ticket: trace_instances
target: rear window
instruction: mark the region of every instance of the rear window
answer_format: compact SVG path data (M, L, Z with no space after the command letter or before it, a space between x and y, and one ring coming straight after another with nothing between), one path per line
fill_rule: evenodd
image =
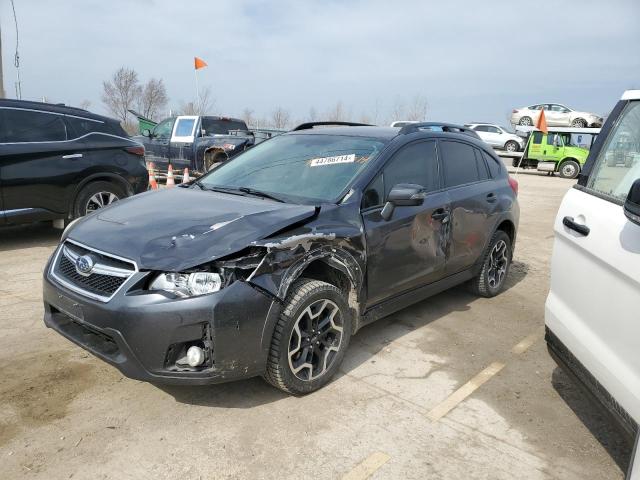
M482 154L485 159L487 165L488 165L491 177L495 179L501 177L501 171L500 164L492 157L483 151Z
M233 130L248 130L245 121L239 121L220 119L209 119L205 118L202 118L202 128L205 132L205 135L226 135Z
M11 143L39 142L62 141L67 140L67 128L62 115L27 110L9 109L0 109L0 113L3 117L4 128L0 134L0 142Z
M598 155L592 172L587 183L587 188L599 194L618 202L624 202L633 182L640 177L640 101L634 101L627 104L621 113L617 123L609 135Z

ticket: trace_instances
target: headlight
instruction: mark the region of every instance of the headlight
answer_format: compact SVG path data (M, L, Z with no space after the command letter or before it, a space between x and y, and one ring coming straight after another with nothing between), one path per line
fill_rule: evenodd
M219 273L209 272L179 273L161 273L153 280L149 288L151 290L161 290L173 293L183 297L197 296L216 292L220 290L222 286L222 278Z

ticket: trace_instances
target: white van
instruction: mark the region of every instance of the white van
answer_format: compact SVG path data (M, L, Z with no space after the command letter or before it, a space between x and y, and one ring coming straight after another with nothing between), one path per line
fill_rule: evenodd
M565 194L554 225L555 239L551 268L551 285L545 308L546 340L549 351L556 361L586 388L619 422L632 439L637 436L640 419L640 89L625 92L606 122L590 153L577 184ZM640 476L640 465L636 465L633 479ZM636 463L640 463L640 456L636 454Z

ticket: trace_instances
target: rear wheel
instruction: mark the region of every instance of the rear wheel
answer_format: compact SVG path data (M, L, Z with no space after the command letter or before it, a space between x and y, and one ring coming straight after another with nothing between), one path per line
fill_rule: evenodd
M471 280L470 285L472 292L483 297L492 297L497 295L503 290L506 278L508 274L512 258L512 252L511 241L508 235L502 230L497 230L493 236L486 252L481 272L477 277Z
M208 152L205 156L205 167L206 171L210 171L216 168L229 158L224 152L218 152L212 153Z
M272 385L282 390L295 395L302 395L317 390L329 382L340 366L348 346L351 334L351 312L340 290L331 284L315 280L301 279L293 284L285 301L284 308L276 325L273 336L264 377Z
M572 160L568 160L561 163L559 169L559 173L562 178L573 179L577 177L580 171L580 166L576 161Z
M97 181L88 184L81 190L76 199L74 210L74 218L84 216L109 205L125 197L127 195L121 187L113 183L105 181Z
M581 118L577 118L572 121L571 126L575 128L585 128L587 125L586 121L583 119Z
M531 126L533 125L531 117L525 116L521 118L519 122L519 125L526 126Z
M507 141L505 145L505 150L509 152L517 152L519 149L519 145L516 141L510 140L511 141Z

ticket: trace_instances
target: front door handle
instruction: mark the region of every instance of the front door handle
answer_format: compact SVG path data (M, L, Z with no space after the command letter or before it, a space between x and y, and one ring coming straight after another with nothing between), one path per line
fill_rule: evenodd
M63 159L67 159L82 158L84 154L78 153L74 154L63 155L62 158Z
M449 219L449 212L441 208L437 209L432 213L431 218L434 220L441 220L443 224L444 223L447 223Z
M563 225L572 230L580 234L580 235L587 236L590 232L590 228L585 225L579 224L575 222L573 217L565 216L562 221Z

